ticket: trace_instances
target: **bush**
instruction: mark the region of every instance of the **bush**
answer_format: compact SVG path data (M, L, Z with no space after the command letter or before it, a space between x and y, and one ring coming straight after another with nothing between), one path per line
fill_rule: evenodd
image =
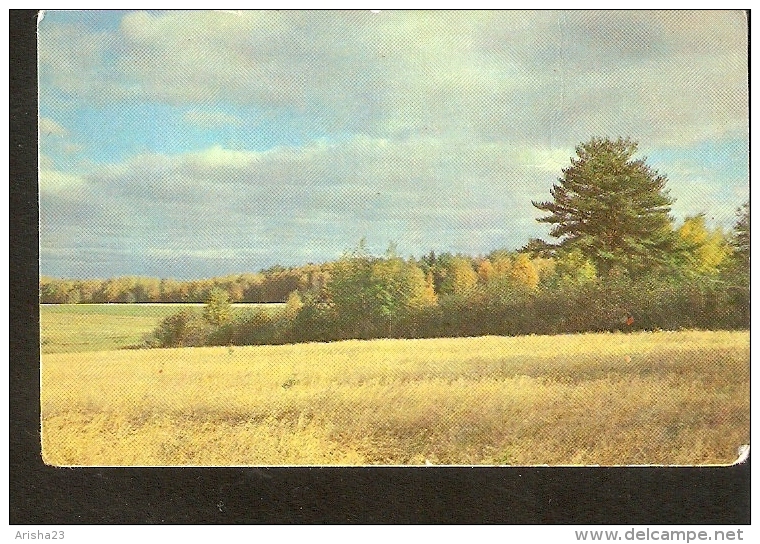
M325 342L350 338L341 331L337 314L330 305L313 300L307 300L295 318L291 323L285 337L286 342Z
M231 323L229 328L231 332L230 339L230 343L234 345L255 345L280 343L276 341L278 336L276 322L279 318L273 318L261 309L249 311L238 317Z
M190 310L183 310L164 319L153 334L156 342L160 347L170 347L201 346L206 345L210 336L214 331L213 327L194 311Z
M437 303L403 307L390 314L374 311L374 298L357 314L341 312L335 303L326 302L307 292L303 296L292 294L285 312L272 315L260 309L245 313L228 322L213 325L196 313L186 310L165 319L147 344L165 347L208 345L251 345L380 338L425 338L493 335L558 334L623 330L675 330L685 328L718 329L740 329L749 327L749 288L738 282L732 283L711 277L695 278L666 277L653 275L636 280L622 273L596 278L547 284L534 289L494 281L462 293L441 296ZM625 324L624 319L630 313L634 319L633 324Z

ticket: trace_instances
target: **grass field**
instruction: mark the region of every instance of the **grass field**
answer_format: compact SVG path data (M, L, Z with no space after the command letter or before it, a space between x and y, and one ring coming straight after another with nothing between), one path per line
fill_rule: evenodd
M42 305L40 310L41 324L41 353L57 353L116 350L138 345L146 334L152 332L162 319L185 308L192 308L202 312L203 304L73 304L69 305ZM261 307L271 312L282 308L283 304L234 304L235 311Z
M736 460L738 446L749 442L749 332L676 332L411 340L376 340L278 346L220 347L44 354L42 360L42 435L44 460L53 465L421 465L425 464L486 465L533 465L724 464Z

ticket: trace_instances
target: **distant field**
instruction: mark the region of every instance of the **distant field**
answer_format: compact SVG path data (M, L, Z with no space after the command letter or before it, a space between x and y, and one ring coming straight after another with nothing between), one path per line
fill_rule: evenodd
M100 351L107 351L125 348L140 343L144 335L149 334L164 318L185 308L191 308L201 312L204 304L85 304L41 305L40 309L41 323L41 344L42 353L54 353ZM261 307L269 311L277 311L285 305L279 304L233 304L236 311Z
M438 464L473 465L530 465L725 464L736 460L738 446L749 442L749 332L675 332L409 340L381 340L274 346L183 348L42 355L42 450L46 463L57 465L411 465Z

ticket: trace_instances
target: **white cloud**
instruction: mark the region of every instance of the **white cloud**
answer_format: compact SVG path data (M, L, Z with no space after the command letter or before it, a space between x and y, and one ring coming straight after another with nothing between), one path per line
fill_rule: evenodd
M572 150L528 149L507 142L483 143L475 141L422 137L394 140L362 136L335 143L318 140L301 147L282 147L263 152L229 150L218 146L195 152L172 155L143 154L117 164L95 167L83 177L46 170L40 174L43 196L41 212L43 260L55 248L100 247L110 250L130 248L122 262L144 263L159 260L168 267L180 262L205 270L204 257L227 267L252 270L277 263L290 264L333 259L355 244L361 236L367 236L372 250L380 253L391 240L397 242L401 253L419 255L431 250L479 254L501 247L519 248L531 237L546 237L546 229L534 220L540 215L530 202L549 198L549 190L573 154ZM746 183L739 179L704 179L688 173L685 166L666 161L662 173L668 174L667 164L673 164L676 174L668 184L677 200L674 212L679 218L708 210L710 222L730 227L734 208L742 203ZM178 257L174 264L166 264L173 254Z
M40 22L38 29L38 56L41 93L49 91L47 87L52 86L60 93L82 97L109 97L115 95L123 95L118 76L108 64L106 54L118 43L109 32L93 32L81 25L60 25L53 23L49 17Z
M41 135L50 134L40 173L43 259L55 248L123 250L122 259L170 259L173 254L189 260L250 258L262 265L334 258L365 233L378 250L394 239L402 253L437 251L487 252L497 247L520 247L529 237L546 235L529 201L546 199L577 144L595 136L630 136L648 150L679 149L692 156L710 155L712 148L696 148L695 143L733 139L737 150L748 137L746 25L742 12L557 12L553 11L403 12L176 12L126 14L115 31L94 31L82 25L63 25L48 15L40 25L40 96L51 116L40 118ZM308 143L256 151L218 145L176 154L143 153L106 166L98 163L96 151L67 140L83 128L56 123L56 107L87 108L87 122L97 121L98 112L142 104L178 106L165 109L183 119L188 135L167 135L166 149L187 149L198 130L235 128L234 142L246 142L246 130L282 132L274 141L304 141ZM722 225L747 193L744 173L729 166L743 157L738 152L710 167L672 153L655 166L669 177L677 216L710 210ZM59 152L86 151L90 159L74 163ZM75 164L89 165L77 172Z
M187 162L190 166L198 166L206 168L243 168L251 163L259 161L262 153L246 151L232 150L225 149L218 145L213 147L199 152L190 153L186 154Z
M218 258L245 255L266 263L299 262L303 255L324 260L335 258L365 234L378 248L395 239L405 253L421 253L430 249L485 252L499 246L516 247L525 242L524 232L537 231L529 201L547 192L554 174L545 172L551 154L542 149L528 154L510 145L420 138L397 141L358 137L337 144L318 140L299 148L277 148L264 152L237 151L214 147L201 151L174 155L141 155L117 164L95 167L84 177L46 171L41 176L44 199L41 211L43 256L47 249L71 247L101 237L119 241L118 247L129 247L145 258L166 257L162 251L199 259L203 254ZM533 163L522 165L525 156Z
M51 194L58 194L62 193L83 187L86 182L81 176L75 175L53 170L41 169L39 175L39 184L41 194L45 197ZM46 160L45 165L49 164Z
M55 162L52 156L62 154L69 157L65 160L69 160L71 156L84 150L86 147L71 140L71 133L63 126L51 118L40 116L38 122L38 128L40 140L40 164L52 167Z
M64 137L68 136L68 131L61 125L55 121L47 117L40 117L38 125L40 135L43 137L55 136L53 137Z
M749 184L742 180L732 180L722 186L714 184L714 180L695 179L691 181L674 184L671 193L676 199L672 209L673 214L680 219L701 213L705 213L707 221L713 226L719 226L728 232L736 222L736 210L741 204L749 199Z
M595 135L626 135L655 142L690 143L747 127L747 86L746 23L742 12L711 11L707 12L386 12L379 16L366 12L267 12L178 11L153 14L138 12L125 15L118 31L110 34L54 24L48 17L40 27L42 73L62 89L100 100L131 96L183 105L225 101L294 112L326 131L365 132L376 136L457 133L490 140L527 141L546 146L571 145ZM188 120L210 124L221 122L224 114L188 113Z
M39 168L42 170L52 170L54 162L52 158L44 153L40 153L39 158Z
M239 259L243 254L247 257L254 257L262 253L263 249L243 249L239 247L222 247L211 250L205 250L177 251L176 249L156 248L147 249L145 255L149 258L160 258L169 259L176 258L178 253L182 254L183 256L195 259L219 259L228 260Z

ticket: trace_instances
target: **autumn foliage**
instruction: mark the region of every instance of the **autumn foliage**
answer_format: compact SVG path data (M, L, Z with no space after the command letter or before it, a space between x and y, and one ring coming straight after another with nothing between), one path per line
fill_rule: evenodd
M355 339L575 333L591 331L677 329L740 329L749 327L749 203L739 209L732 233L708 227L704 214L688 217L677 227L669 213L673 202L665 186L668 179L634 156L639 144L628 139L594 139L575 148L577 156L550 190L552 200L532 204L548 214L537 221L550 224L554 243L533 239L518 252L502 250L476 256L431 253L419 259L399 257L393 244L382 258L368 253L364 241L337 261L291 268L275 267L256 273L182 282L171 279L126 277L103 280L40 280L42 303L165 302L205 302L204 320L183 312L166 319L155 333L151 345L266 344ZM259 311L233 316L228 305L235 302L287 302L286 311L278 315Z

